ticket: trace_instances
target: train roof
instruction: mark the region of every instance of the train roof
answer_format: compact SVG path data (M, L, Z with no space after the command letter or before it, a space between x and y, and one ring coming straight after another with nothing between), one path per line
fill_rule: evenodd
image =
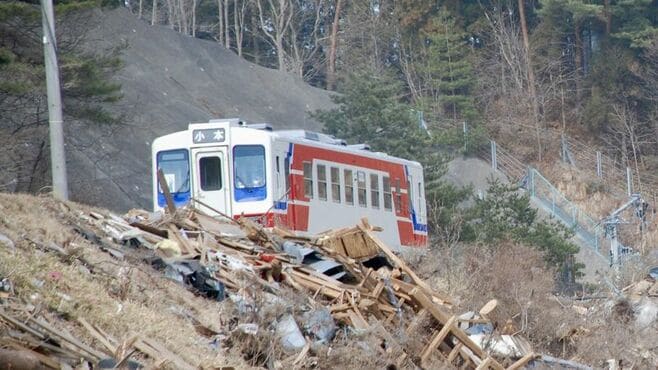
M206 123L189 123L188 130L176 132L156 138L157 139L174 138L186 132L196 129L208 129L217 127L228 124L231 130L253 130L266 133L272 136L289 142L317 147L330 150L335 150L352 153L356 155L372 158L387 160L397 163L420 167L420 163L416 161L401 158L389 155L383 152L378 152L370 151L369 144L358 144L348 145L346 141L327 134L300 129L273 130L272 126L267 123L248 124L238 118L233 118L229 119L213 119Z
M373 158L382 159L414 166L420 166L419 162L393 156L383 152L378 152L370 151L369 144L360 144L348 145L345 140L336 138L330 135L304 130L276 130L271 133L282 139L295 143L318 147L331 150L339 150L342 152L348 152L356 155Z

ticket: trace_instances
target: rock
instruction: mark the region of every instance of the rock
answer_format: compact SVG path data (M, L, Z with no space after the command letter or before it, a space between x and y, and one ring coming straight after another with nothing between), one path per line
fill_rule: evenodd
M0 234L0 244L1 244L12 250L16 250L14 242L5 235L4 234Z

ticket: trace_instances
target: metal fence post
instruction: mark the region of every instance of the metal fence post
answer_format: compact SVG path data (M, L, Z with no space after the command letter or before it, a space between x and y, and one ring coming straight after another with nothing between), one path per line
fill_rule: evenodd
M491 143L491 157L492 169L496 170L498 169L497 166L496 146L496 142L492 140Z
M576 217L577 211L575 207L576 206L572 206L572 213L571 211L572 217L572 226L575 226L577 224L576 221Z

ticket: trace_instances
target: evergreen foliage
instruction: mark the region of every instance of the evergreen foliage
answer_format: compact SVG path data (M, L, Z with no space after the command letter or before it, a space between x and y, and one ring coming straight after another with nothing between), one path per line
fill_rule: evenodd
M41 32L41 14L39 6L26 1L14 1L0 4L0 81L0 98L4 98L6 109L0 109L0 117L5 111L12 112L10 104L24 106L28 109L30 104L38 104L46 94L43 47L38 36ZM70 117L88 119L94 122L109 123L117 120L104 109L101 103L114 102L120 98L120 85L108 80L121 66L120 60L114 56L89 55L78 50L77 43L67 43L65 39L59 46L58 53L63 102L65 107L64 114ZM100 2L93 0L70 0L56 2L55 14L60 22L68 16L99 6ZM34 121L16 123L20 128L46 123L43 119L35 116Z
M467 57L468 47L466 41L467 37L465 33L460 30L455 21L446 11L442 10L432 21L428 29L424 34L426 45L426 63L420 67L421 73L426 76L428 89L431 91L421 104L430 108L444 117L454 120L462 119L471 122L475 121L478 115L472 94L472 90L475 84L475 77L473 73L471 64Z
M505 240L512 240L532 246L544 252L546 262L550 265L562 269L572 269L572 276L577 276L577 270L583 266L574 265L571 260L573 255L580 249L568 239L573 236L573 232L560 224L537 219L537 210L531 207L529 195L520 193L515 186L504 185L497 180L490 180L488 192L484 199L477 199L474 207L469 210L469 221L463 234L463 239L480 241L486 245L494 246Z

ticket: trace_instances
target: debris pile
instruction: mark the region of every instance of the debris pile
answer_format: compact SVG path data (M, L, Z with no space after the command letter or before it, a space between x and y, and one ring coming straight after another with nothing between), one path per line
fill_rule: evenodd
M428 367L440 361L467 368L503 368L503 363L518 368L536 358L526 341L507 335L499 342L509 350L487 352L492 331L468 330L474 325L491 324L482 313L476 316L461 316L453 314L451 299L435 291L374 234L379 229L370 225L365 218L357 227L329 231L312 237L302 236L280 228L267 229L248 218L212 218L189 206L166 214L132 210L124 220L92 213L87 220L122 244L154 251L148 262L168 277L211 299L220 300L228 297L246 312L252 303L240 293L245 279L275 299L284 287L288 287L313 300L316 310L305 313L302 328L290 313L278 318L275 330L286 351L300 351L299 364L313 343L330 343L338 327L357 333L366 332L375 325L382 325L390 333L400 333L407 337L419 335L428 337L421 352L406 349L403 341L391 336L386 346L400 350L395 366L404 367L413 364ZM258 328L243 322L242 331L257 332ZM429 322L429 331L417 327L420 319ZM510 349L504 341L523 344ZM482 312L496 309L494 302Z
M430 368L449 364L467 369L517 369L528 365L546 363L548 357L535 354L527 341L512 332L500 332L487 317L498 305L494 299L476 313L454 314L451 298L435 291L375 235L378 230L364 219L355 227L329 231L313 236L302 236L278 227L267 229L248 218L211 217L192 207L186 207L163 213L132 210L122 217L99 211L74 210L60 202L72 231L112 259L151 267L160 274L210 301L231 305L237 313L239 319L208 325L206 320L191 313L181 313L214 346L227 349L236 335L254 338L269 332L285 353L273 362L260 362L271 368L316 367L318 346L331 346L336 337L359 337L376 330L383 339L378 348L368 347L373 356L386 356L394 359L390 365L401 368ZM15 298L10 279L2 282L0 321L4 326L1 356L14 356L18 360L24 357L50 368L90 366L166 366L179 369L199 368L203 365L149 337L139 334L117 338L81 317L75 317L76 326L84 328L86 341L53 325L53 313ZM23 236L31 246L91 272L101 271L98 264L88 261L80 252ZM291 290L306 308L278 313L273 321L266 324L253 319L264 313L264 307L284 301ZM9 248L16 248L10 238L1 238L2 243ZM90 339L103 347L94 348L88 344Z

